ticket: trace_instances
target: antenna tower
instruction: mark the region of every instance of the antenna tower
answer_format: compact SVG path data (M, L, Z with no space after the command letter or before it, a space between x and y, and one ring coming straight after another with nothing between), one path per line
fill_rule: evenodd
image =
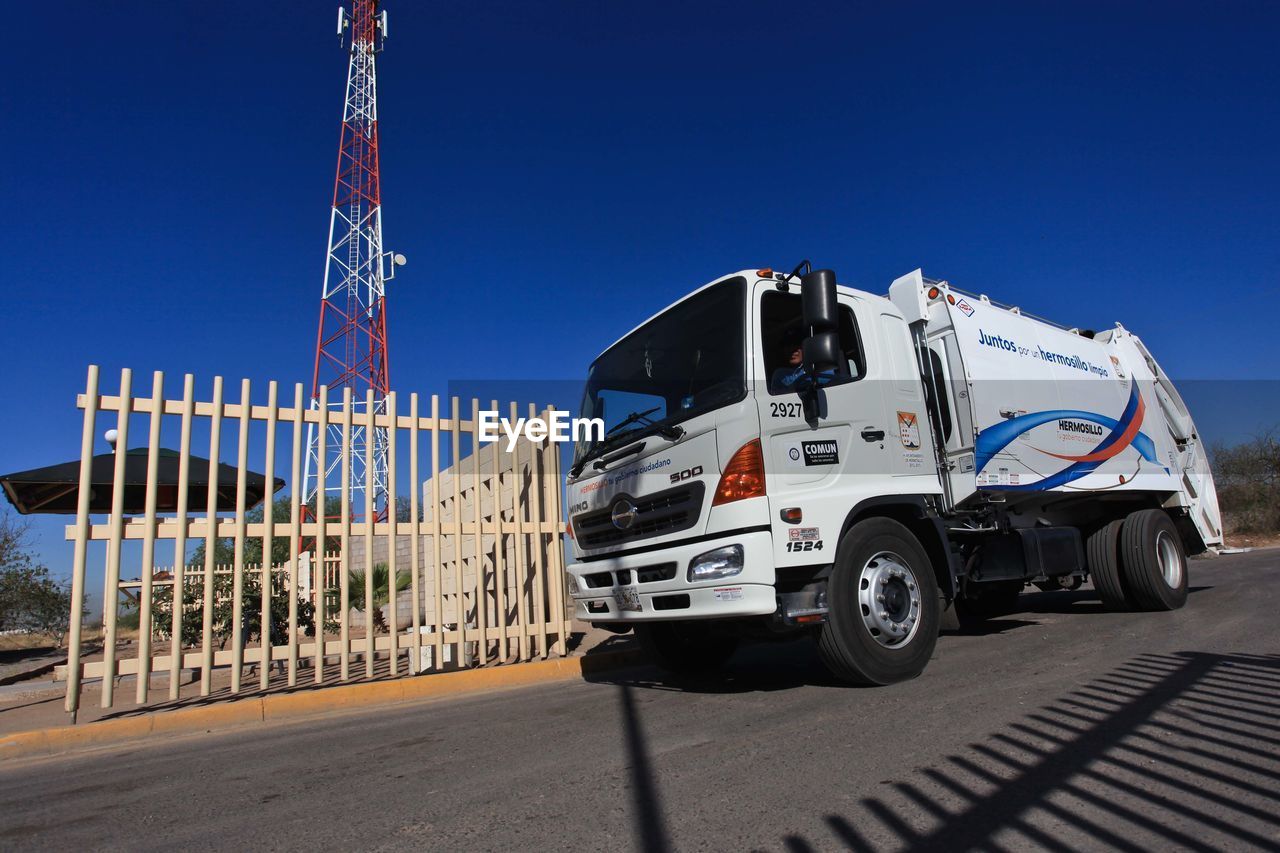
M303 493L304 506L324 513L325 500L317 497L320 470L324 472L325 496L341 495L342 433L341 417L344 389L351 388L354 412L350 449L351 462L350 481L352 513L378 520L387 519L387 430L367 428L368 396L372 390L374 413L384 414L389 384L386 320L385 284L405 258L383 251L375 58L387 34L387 12L379 10L379 0L353 0L338 10L338 33L350 54L321 301L310 408L319 410L321 387L327 387L327 407L331 410L324 455L321 459L317 424L309 424ZM373 494L365 495L368 445L372 442Z

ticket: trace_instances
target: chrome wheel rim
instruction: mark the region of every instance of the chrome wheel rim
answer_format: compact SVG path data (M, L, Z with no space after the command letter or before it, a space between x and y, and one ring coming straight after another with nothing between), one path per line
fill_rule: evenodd
M881 646L895 648L907 645L918 632L920 621L920 593L917 578L907 561L894 552L882 551L872 556L864 565L859 573L858 586L859 606L864 625L872 637Z
M1166 531L1161 530L1157 535L1156 544L1156 552L1163 579L1170 588L1176 589L1181 586L1183 575L1183 565L1181 556L1171 535Z

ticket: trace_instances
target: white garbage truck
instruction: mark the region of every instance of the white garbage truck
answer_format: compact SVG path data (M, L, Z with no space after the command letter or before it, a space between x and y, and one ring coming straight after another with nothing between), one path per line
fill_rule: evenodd
M981 619L1012 610L1025 587L1071 591L1088 579L1109 609L1170 610L1184 606L1188 585L1187 557L1222 543L1221 519L1206 450L1183 399L1139 338L1120 325L1100 331L1061 326L913 272L892 282L887 298L837 284L834 273L803 264L791 273L744 271L708 283L649 319L604 351L590 366L580 415L604 420L605 431L578 443L566 486L573 555L568 580L578 619L619 632L634 629L658 665L679 672L709 671L723 664L741 641L814 632L823 661L838 679L884 685L917 676L930 659L944 618Z

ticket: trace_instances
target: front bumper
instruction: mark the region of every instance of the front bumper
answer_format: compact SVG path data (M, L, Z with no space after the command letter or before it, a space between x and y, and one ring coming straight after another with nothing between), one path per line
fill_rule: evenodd
M611 623L740 617L771 615L777 608L771 534L765 530L682 544L677 542L664 549L568 565L567 570L577 583L579 592L573 595L576 617L581 621ZM732 544L743 545L745 566L739 574L727 578L689 583L687 576L690 561L698 555ZM623 589L634 591L640 610L619 609Z

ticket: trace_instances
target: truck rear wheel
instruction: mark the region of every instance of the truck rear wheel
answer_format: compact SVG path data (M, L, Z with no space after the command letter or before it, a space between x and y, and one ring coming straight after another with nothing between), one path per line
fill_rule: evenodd
M1173 522L1164 511L1156 509L1147 509L1130 514L1125 521L1121 534L1121 562L1123 577L1136 605L1143 610L1156 611L1179 609L1186 603L1188 582L1187 561L1181 540Z
M707 622L693 621L675 621L637 625L635 630L642 647L654 664L672 673L688 675L707 674L720 669L737 648L737 638L716 632Z
M923 671L936 645L940 617L937 587L930 561L922 546L906 527L888 518L874 518L857 523L843 537L828 586L828 617L819 637L819 650L824 663L837 678L851 683L884 685L914 678Z
M1105 525L1089 537L1086 544L1088 566L1093 585L1107 608L1118 610L1133 609L1134 603L1126 588L1125 580L1122 574L1120 555L1120 539L1125 520L1116 520Z

